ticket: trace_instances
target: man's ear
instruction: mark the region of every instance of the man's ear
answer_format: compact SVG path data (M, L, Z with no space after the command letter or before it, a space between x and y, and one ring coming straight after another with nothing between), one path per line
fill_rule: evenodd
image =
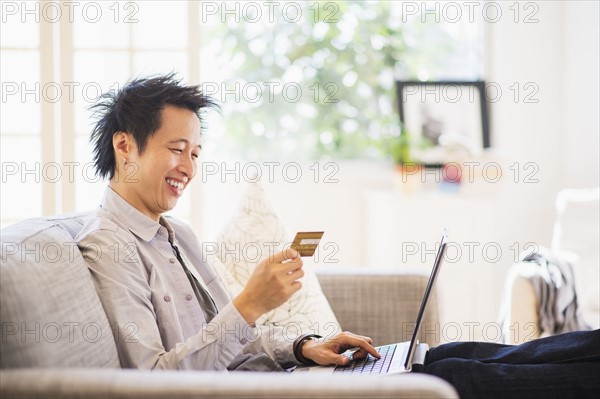
M114 133L113 138L113 146L117 159L121 159L127 161L131 154L133 149L133 137L128 133L123 131L119 131Z

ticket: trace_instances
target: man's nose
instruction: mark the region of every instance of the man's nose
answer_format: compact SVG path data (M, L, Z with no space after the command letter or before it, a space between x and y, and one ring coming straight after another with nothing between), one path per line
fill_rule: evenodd
M178 165L178 170L186 175L190 180L195 176L196 172L196 165L194 161L191 156L184 158Z

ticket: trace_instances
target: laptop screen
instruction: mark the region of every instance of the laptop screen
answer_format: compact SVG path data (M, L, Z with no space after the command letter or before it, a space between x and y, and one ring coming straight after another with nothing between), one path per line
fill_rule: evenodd
M412 336L405 364L405 369L411 369L413 359L417 343L417 338L419 335L421 324L427 303L440 268L445 253L447 240L447 232L445 228L444 230L436 256L434 265L428 282L426 288L417 317L415 325L415 329Z

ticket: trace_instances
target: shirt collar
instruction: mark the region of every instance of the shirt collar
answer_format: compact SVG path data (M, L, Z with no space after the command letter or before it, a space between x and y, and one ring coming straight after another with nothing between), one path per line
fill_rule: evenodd
M166 230L168 234L168 239L171 244L175 244L174 237L174 232L171 226L168 222L166 218L162 216L160 216L159 222Z
M159 222L154 221L134 207L118 194L108 185L101 201L100 207L115 215L119 221L123 222L131 232L145 241L148 242L154 238L159 233L159 229L163 228L162 224L167 231L170 242L173 238L173 232L170 226L162 216Z

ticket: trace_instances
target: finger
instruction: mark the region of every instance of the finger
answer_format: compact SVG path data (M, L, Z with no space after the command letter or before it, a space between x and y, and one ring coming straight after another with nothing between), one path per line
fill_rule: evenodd
M340 344L347 345L351 347L357 347L361 350L365 351L365 352L370 354L376 358L380 358L381 356L371 344L370 342L363 338L358 336L353 336L347 335L340 338Z
M361 345L361 350L364 351L365 351L373 356L378 359L382 357L381 356L373 346L369 343L365 341L363 341L365 345Z
M372 346L373 342L372 338L365 336L356 335L360 338L364 340L370 344L371 344Z
M294 281L291 283L292 291L293 289L292 294L298 291L302 288L302 283L299 281Z
M287 278L289 281L293 281L301 279L304 275L305 274L303 270L301 268L290 272L287 274Z
M368 354L365 350L361 349L359 349L353 353L353 359L363 359L367 357L368 355Z
M373 343L373 341L371 337L359 335L355 334L351 332L346 332L343 334L346 334L348 336L353 337L364 340L370 344L372 345Z
M351 361L351 359L347 356L343 355L339 354L341 355L335 355L333 360L332 363L333 364L341 366L347 366Z
M368 353L362 349L360 349L353 353L351 361L355 361L364 360L370 356L371 358L380 359L381 357L380 355L378 356Z
M286 260L293 260L300 257L297 251L292 248L287 248L283 250L274 254L273 255L269 260L274 263L280 263Z
M303 266L303 261L299 258L298 258L291 261L279 264L281 267L280 271L281 270L286 273L288 273L288 274L297 270L300 270Z
M312 359L319 364L324 365L333 365L346 366L352 362L352 358L346 355L342 354L338 354L337 352L333 351L326 344L325 347L321 349L320 354L317 359Z

